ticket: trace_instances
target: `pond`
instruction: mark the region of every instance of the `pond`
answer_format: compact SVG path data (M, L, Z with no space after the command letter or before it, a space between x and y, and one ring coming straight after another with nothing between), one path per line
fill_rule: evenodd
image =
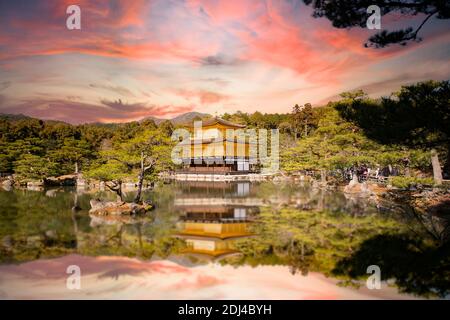
M437 241L433 235L448 224L448 220L435 217L422 218L393 204L372 199L348 197L339 191L322 190L307 183L198 182L161 183L152 191L145 191L145 198L153 201L156 209L144 217L89 216L91 198L114 199L114 195L105 191L62 188L39 190L20 190L0 191L0 298L5 299L94 299L377 299L445 298L449 296L450 276L448 244ZM380 267L381 289L369 289L366 280L373 275L368 270L369 265ZM79 288L72 288L67 282L71 275L72 266L78 267L81 275ZM130 201L134 194L132 190L124 193Z

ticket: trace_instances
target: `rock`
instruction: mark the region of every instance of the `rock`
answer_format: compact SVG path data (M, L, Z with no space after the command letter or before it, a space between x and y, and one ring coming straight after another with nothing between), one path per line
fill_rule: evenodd
M82 188L86 187L87 184L85 179L84 179L80 177L81 178L76 179L76 184L77 188Z
M10 180L6 180L2 182L2 188L6 191L11 191L12 189L13 184L14 186L14 182Z
M2 183L2 186L5 188L10 188L14 185L14 181L11 179L6 179L8 180L4 180Z
M57 237L57 235L55 231L53 230L48 230L45 232L45 236L50 239L56 239Z
M127 182L122 184L122 188L127 189L135 189L137 186L137 184L132 182Z
M42 181L30 181L32 182L27 182L26 186L28 190L35 191L41 191L43 190L44 182Z
M28 246L38 246L42 241L43 240L41 236L37 235L35 236L30 236L26 238L27 247Z
M44 186L44 182L42 181L29 181L31 182L27 182L27 187L40 187Z
M353 179L350 182L344 189L344 193L349 194L363 196L368 196L373 195L373 193L365 182L361 183L358 182Z
M112 201L108 202L92 199L90 202L91 208L89 212L90 214L105 215L133 215L144 214L148 211L153 207L146 204L141 205L134 203L129 203L117 201Z
M2 238L2 246L8 249L11 249L13 246L12 242L12 237L9 235L8 235Z
M47 190L45 194L47 197L56 197L56 194L57 190L55 189L51 189L53 190Z

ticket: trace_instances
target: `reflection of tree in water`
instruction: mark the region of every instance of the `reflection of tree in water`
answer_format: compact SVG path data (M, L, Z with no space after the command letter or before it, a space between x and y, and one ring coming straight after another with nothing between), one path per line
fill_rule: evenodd
M143 196L152 200L152 202L157 204L157 211L152 211L149 215L141 216L111 216L105 217L91 216L89 226L82 235L84 245L78 248L78 252L82 254L95 256L104 255L110 255L134 257L149 259L155 255L161 258L167 258L169 255L178 253L184 246L184 242L172 236L175 227L174 222L178 216L173 211L173 189L169 186L163 186L150 193ZM125 197L133 198L134 194L129 192Z
M378 265L381 269L381 275L383 280L394 279L401 292L427 297L444 297L450 294L450 221L449 216L440 214L443 204L439 204L434 207L428 208L428 212L419 212L414 207L402 206L401 211L403 220L409 219L415 222L402 221L407 227L406 231L396 234L384 234L376 235L365 240L353 254L339 261L332 273L337 276L345 275L354 278L363 278L367 276L366 269L369 264Z
M298 272L305 276L308 274L310 266L313 260L314 255L314 251L307 245L303 242L292 239L288 241L279 247L274 248L274 253L279 256L286 261L289 267L291 274L295 274Z
M411 238L411 234L402 234L394 235L377 235L364 241L355 253L339 261L333 270L333 274L337 276L345 276L353 278L362 278L367 277L366 269L370 264L378 265L381 269L381 276L383 280L394 279L401 292L414 294L427 297L434 297L432 296L444 297L450 293L450 247L448 243L441 246L437 246L422 240Z
M0 206L2 210L0 217L0 262L20 262L43 258L57 257L73 253L96 256L101 255L120 255L134 257L150 258L154 254L165 258L172 252L176 252L182 244L171 236L171 230L175 214L170 211L172 192L166 188L154 192L152 196L163 199L168 208L161 204L160 211L152 212L152 216L140 217L105 217L93 220L86 212L90 208L89 201L95 195L78 193L73 189L64 189L60 188L45 192L14 190L10 192L0 192Z
M279 209L287 206L302 210L312 210L338 212L346 212L355 215L365 214L368 212L376 212L376 205L371 201L367 201L367 198L351 197L335 190L328 190L317 187L308 182L302 183L273 183L267 182L261 183L258 187L258 196L272 207Z
M73 194L69 192L60 192L64 190L55 190L54 193L49 193L19 190L15 190L10 192L0 192L0 205L2 209L0 217L0 238L2 241L0 248L1 252L0 261L23 261L46 257L60 256L69 252L76 248L76 240L73 230L72 212L67 208L67 204L72 202Z
M442 243L430 235L428 230L416 220L402 221L397 218L397 214L378 214L350 215L346 213L303 211L288 209L273 211L267 209L262 211L259 220L254 226L256 237L240 241L238 245L243 254L240 258L230 259L229 263L238 265L249 264L254 266L261 265L288 265L292 273L300 272L304 275L311 271L318 272L341 279L343 284L352 284L359 280L364 280L369 276L366 272L368 265L380 265L383 279L393 279L401 292L416 294L422 296L443 296L449 293L450 283L450 258L448 242ZM434 220L434 227L440 230L449 224L447 219Z
M411 229L418 234L422 231L429 237L441 246L450 241L450 216L441 216L431 213L419 213L416 209L412 208L408 208L407 211L418 223L420 227L418 231Z
M387 210L383 213L377 212L362 199L348 200L340 193L314 189L309 185L269 184L261 183L256 191L265 204L252 227L255 236L239 240L235 243L242 255L225 258L219 263L237 265L287 265L292 273L318 272L349 282L365 279L367 266L377 263L381 268L383 279L393 278L401 291L426 296L448 294L450 274L448 239L449 231L449 219L432 212L424 214L413 211L394 213ZM185 245L182 240L172 237L176 222L179 218L173 204L175 187L164 186L153 194L157 208L150 217L92 218L87 213L90 198L94 195L55 191L51 197L42 192L29 192L17 190L9 192L0 192L0 205L2 209L0 216L0 262L16 262L61 256L72 253L94 256L107 255L134 257L149 259L155 255L164 258L182 251ZM77 206L82 210L77 212L70 209Z
M146 218L128 217L125 219L122 217L104 219L103 217L98 217L92 216L91 224L92 228L88 233L80 234L81 241L78 250L81 254L98 256L99 255L115 255L133 257L138 257L148 259L155 255L162 258L167 258L170 254L178 252L183 246L183 243L177 239L172 237L170 230L165 230L161 232L157 232L153 226L153 219L148 217Z
M325 270L330 270L329 266L333 259L346 255L354 251L361 241L372 233L385 232L393 232L401 227L392 220L380 217L374 214L357 217L353 217L347 213L322 211L304 211L286 208L278 211L267 209L262 210L257 223L254 224L254 231L258 236L241 242L241 250L251 257L267 254L274 254L278 257L272 260L275 264L281 261L280 256L275 254L281 250L302 253L314 251L314 267ZM305 249L298 248L294 250L291 246L299 246L304 245Z

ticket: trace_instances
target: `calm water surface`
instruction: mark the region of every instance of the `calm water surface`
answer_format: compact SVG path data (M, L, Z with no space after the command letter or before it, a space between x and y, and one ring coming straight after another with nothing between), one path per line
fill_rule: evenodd
M448 245L437 236L448 220L436 217L420 218L389 203L376 204L370 199L348 198L340 192L315 189L310 184L274 183L258 183L186 182L159 185L154 191L147 191L144 196L155 203L156 209L145 217L98 217L89 215L89 200L93 198L114 199L112 193L71 189L23 190L0 191L0 298L27 298L208 299L295 299L446 298L450 286ZM379 265L383 281L381 290L370 290L366 287L367 269L371 265ZM67 268L72 265L79 266L81 271L81 290L67 290ZM131 201L134 191L125 193ZM72 210L75 205L82 210Z

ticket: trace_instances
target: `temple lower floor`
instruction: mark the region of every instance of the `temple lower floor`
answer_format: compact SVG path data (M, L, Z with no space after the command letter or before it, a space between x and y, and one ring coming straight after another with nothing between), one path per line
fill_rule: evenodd
M213 173L220 174L243 173L256 172L256 166L250 163L248 159L242 160L231 162L216 163L212 161L208 162L203 161L200 163L196 163L193 161L185 162L182 172L191 173L199 173L204 174Z

